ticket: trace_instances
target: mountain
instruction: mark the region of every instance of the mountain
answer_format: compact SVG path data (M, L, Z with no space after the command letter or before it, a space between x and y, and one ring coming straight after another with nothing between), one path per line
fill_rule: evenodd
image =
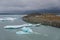
M0 15L16 15L27 14L38 13L36 14L41 13L43 14L44 13L49 13L56 14L60 14L60 9L58 8L50 8L48 9L44 9L32 10L20 11L14 11L10 12L0 13Z

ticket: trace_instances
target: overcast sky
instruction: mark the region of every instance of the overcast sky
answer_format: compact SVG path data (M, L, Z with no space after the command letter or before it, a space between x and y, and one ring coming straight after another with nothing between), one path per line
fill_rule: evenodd
M59 9L60 5L60 0L0 0L0 12L4 12L7 11L5 12L11 11L9 12L14 11L18 11L31 10L42 9L46 9L52 7L58 7Z

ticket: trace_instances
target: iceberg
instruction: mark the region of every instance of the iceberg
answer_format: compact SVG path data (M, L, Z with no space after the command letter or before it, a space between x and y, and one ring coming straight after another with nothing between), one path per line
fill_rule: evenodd
M8 25L3 27L7 29L11 28L15 29L16 28L27 27L29 27L33 25L31 24L24 24L20 25Z
M24 27L20 29L23 31L19 31L15 33L18 34L41 34L37 32L32 32L34 31L30 28L28 27Z
M41 25L42 24L32 24L32 26L37 27Z
M24 27L20 29L23 31L19 31L15 33L17 34L29 34L33 33L32 29L31 29L28 27Z
M8 25L3 27L8 29L10 28L14 28L12 29L16 28L27 27L33 27L41 25L39 24L24 24L20 25Z
M30 34L30 33L22 31L18 31L18 32L15 33L17 34Z
M3 17L5 18L0 18L0 21L5 21L6 20L13 21L17 18L7 17Z
M28 27L25 27L21 28L22 31L32 33L33 32L32 29L31 29Z
M17 25L8 25L3 27L6 29L14 29L21 28L23 26Z

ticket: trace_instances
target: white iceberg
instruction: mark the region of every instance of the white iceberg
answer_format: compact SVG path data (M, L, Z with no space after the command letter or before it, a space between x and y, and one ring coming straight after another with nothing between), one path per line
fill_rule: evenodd
M15 33L17 34L29 34L33 33L32 29L31 29L28 27L24 27L20 29L23 31L19 31Z
M41 24L23 24L21 25L8 25L3 27L6 28L17 28L26 27L30 27L34 26L32 27L37 26Z
M24 24L20 25L9 25L3 27L5 28L18 28L25 27L32 26L32 24Z
M6 20L13 21L17 18L9 17L2 17L4 18L0 18L0 21L5 21Z
M37 27L41 25L42 24L32 24L32 26Z
M23 26L17 25L8 25L6 26L3 27L7 29L12 29L21 28Z

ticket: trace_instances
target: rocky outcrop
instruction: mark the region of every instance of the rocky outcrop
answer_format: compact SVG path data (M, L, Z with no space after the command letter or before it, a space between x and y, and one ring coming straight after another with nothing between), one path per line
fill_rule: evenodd
M40 23L44 25L48 25L56 27L59 27L60 29L60 16L59 16L52 14L30 14L28 15L23 17L23 20L30 23Z

